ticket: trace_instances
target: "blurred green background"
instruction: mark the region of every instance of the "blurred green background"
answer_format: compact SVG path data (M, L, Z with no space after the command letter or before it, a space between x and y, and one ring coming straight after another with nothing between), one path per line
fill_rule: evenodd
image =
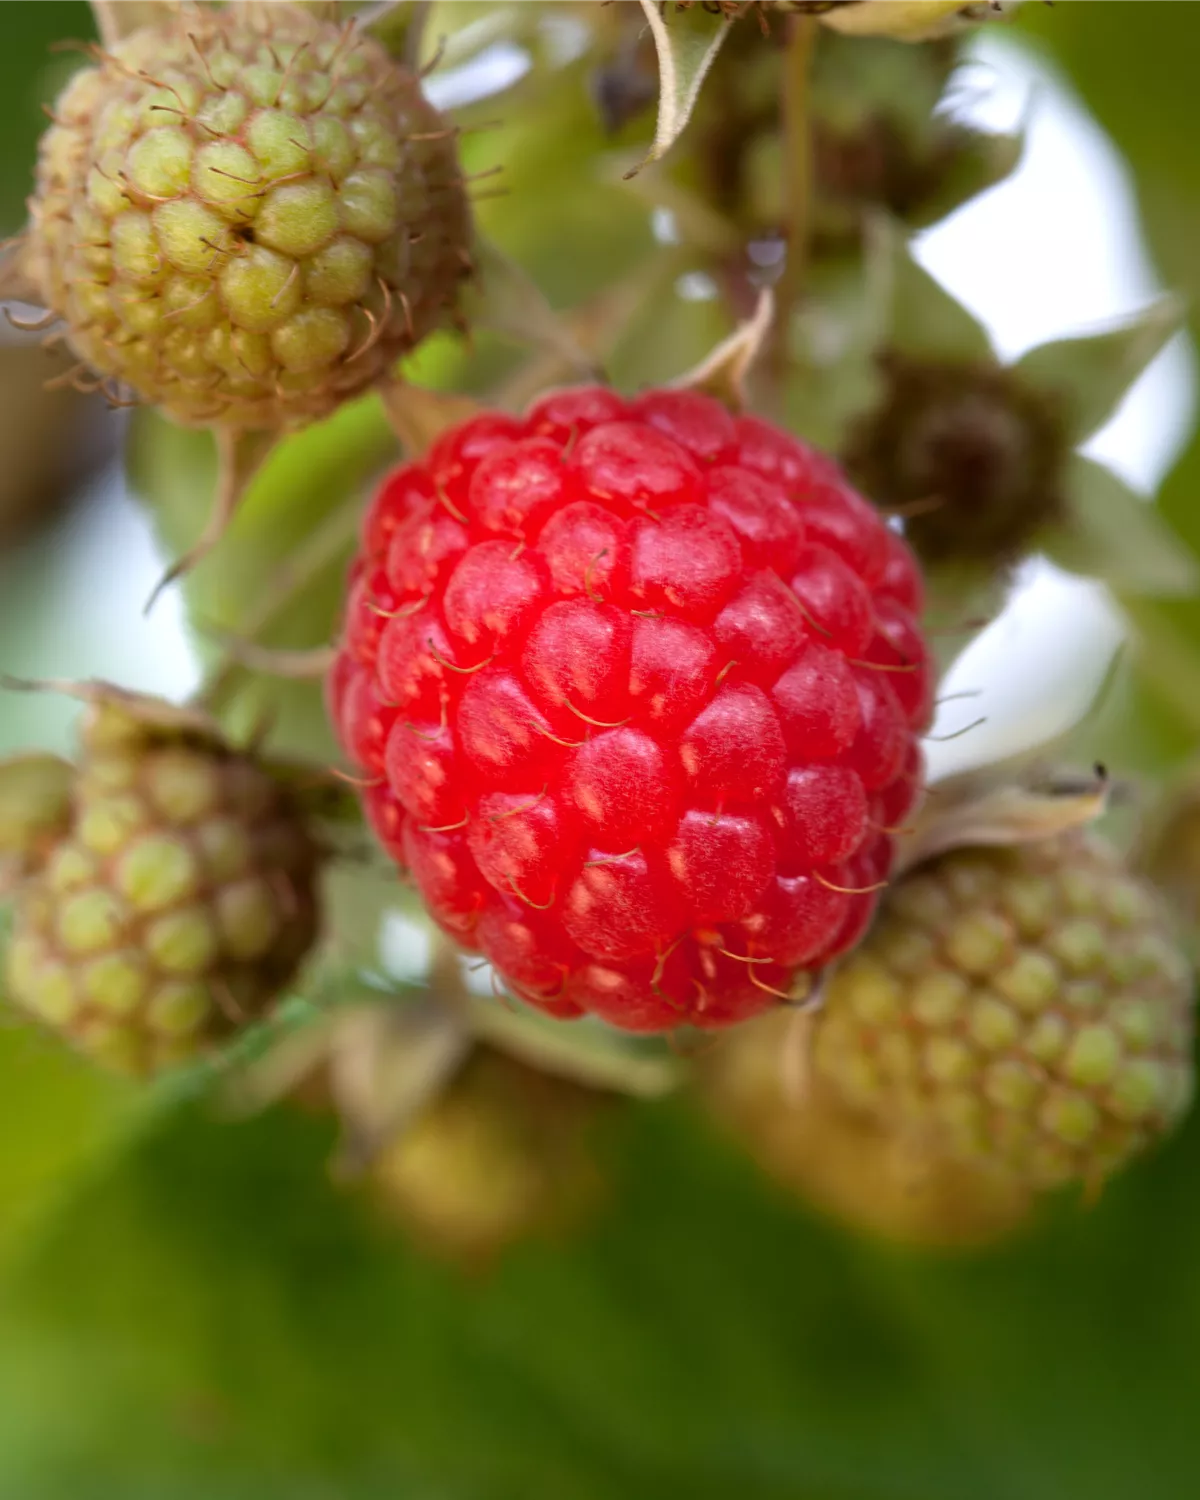
M17 1027L0 1031L0 1500L690 1500L737 1494L806 1500L1190 1500L1200 1486L1200 1122L1109 1187L1096 1205L1058 1204L1046 1223L1011 1246L958 1259L885 1248L836 1229L771 1187L687 1103L629 1103L603 1132L610 1187L602 1212L567 1244L525 1244L473 1273L437 1261L329 1176L333 1121L287 1104L232 1122L206 1097L139 1093L96 1076ZM0 671L23 677L101 677L182 697L196 684L212 623L296 648L328 639L362 488L395 453L378 405L365 401L277 452L222 550L144 620L142 606L167 557L198 531L212 470L208 439L39 388L51 357L8 329L0 338ZM1200 295L1200 155L1196 154L1194 60L1200 53L1200 9L1189 4L1027 4L1016 23L973 40L968 107L1030 129L1025 161L1013 178L962 208L921 243L927 265L986 321L1005 353L1138 306L1157 283ZM721 227L688 217L688 162L621 183L649 137L652 111L606 134L595 101L597 24L590 5L439 5L430 31L451 37L432 91L467 123L502 122L465 139L469 166L505 162L507 195L478 205L486 231L528 273L626 385L664 379L688 366L731 325L719 271L728 250ZM1133 775L1159 779L1191 757L1200 739L1200 604L1123 597L1138 642L1085 749ZM1098 589L1045 575L962 672L1027 739L1056 727L1064 681L1103 664L1121 627ZM1149 491L1185 540L1200 550L1200 458L1190 344L1171 347L1100 443L1106 457ZM76 63L49 45L93 34L86 5L8 0L0 12L0 232L19 229L45 101ZM413 367L426 383L528 395L539 378L564 378L550 355L534 371L502 332L428 345ZM244 675L231 713L273 709L280 743L328 755L316 692ZM51 695L3 696L0 750L69 743L70 708ZM272 599L267 579L283 557L300 567L306 589ZM137 490L153 499L153 522L123 482L120 449L128 436Z

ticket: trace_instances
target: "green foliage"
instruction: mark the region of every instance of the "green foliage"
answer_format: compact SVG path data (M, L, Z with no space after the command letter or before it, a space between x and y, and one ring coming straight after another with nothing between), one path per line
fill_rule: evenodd
M323 1178L329 1130L285 1112L223 1128L192 1109L164 1122L115 1170L89 1184L42 1238L7 1292L0 1364L0 1490L26 1499L305 1500L333 1493L361 1500L428 1494L460 1500L751 1496L848 1500L1055 1500L1065 1494L1117 1500L1142 1492L1150 1462L1155 1500L1184 1500L1200 1456L1194 1424L1194 1351L1200 1320L1193 1284L1200 1220L1190 1206L1199 1137L1194 1129L1087 1213L1072 1212L1008 1252L955 1263L855 1246L768 1193L743 1162L675 1106L629 1106L610 1143L620 1188L607 1213L587 1236L566 1248L523 1246L483 1277L466 1277L411 1252L358 1201L335 1192Z
M630 1103L613 1112L610 1201L597 1223L568 1245L522 1245L482 1276L465 1276L420 1255L358 1193L330 1181L333 1120L286 1105L237 1124L220 1116L227 1070L204 1069L148 1096L93 1073L26 1032L0 1031L0 1500L696 1500L739 1494L777 1500L1185 1500L1200 1464L1196 1400L1199 1123L1112 1186L1088 1212L1062 1202L1012 1247L953 1261L892 1252L843 1236L772 1191L680 1103ZM751 387L755 404L832 449L879 396L880 348L973 363L995 360L985 332L908 255L906 236L1004 175L1021 151L1015 137L971 137L929 194L836 206L833 234L781 140L780 83L806 22L774 8L726 22L703 7L444 3L399 6L379 23L388 37L435 69L458 84L497 44L523 49L527 69L493 94L454 106L466 174L504 172L477 185L481 253L470 340L439 335L406 362L409 380L514 406L593 363L625 390L677 377L728 334L774 272L745 253L780 231L810 245L802 279L777 283L781 320ZM381 400L369 395L273 449L220 547L182 583L186 619L225 727L325 765L336 758L317 679L280 679L236 644L301 653L336 638L344 579L368 488L400 453ZM1106 700L1071 749L1157 779L1200 750L1200 612L1192 553L1200 552L1200 439L1193 439L1150 503L1092 460L1066 459L1064 510L1036 542L1065 567L1110 584L1132 625L1132 642ZM1200 334L1200 164L1194 150L1196 7L1026 6L1021 25L1060 63L1129 163L1157 270L1190 302L1190 333ZM956 39L918 47L813 28L818 61L810 108L862 167L866 116L926 152L932 108L961 58ZM331 940L307 987L231 1061L263 1063L279 1041L313 1042L330 1013L393 981L380 973L380 923L417 905L365 851L353 820L330 900ZM102 638L61 534L0 561L0 668L33 676L121 675L126 642ZM0 55L0 221L17 229L41 120L37 107L76 63L46 45L93 31L85 5L9 0ZM1176 326L1169 298L1122 332L1043 346L1014 366L1016 377L1061 406L1068 448L1101 423ZM130 426L129 476L170 559L199 537L216 480L213 440L142 410ZM666 1072L654 1047L547 1024L521 1041L547 1069L651 1080ZM595 103L596 75L617 57L656 76L661 55L675 63L663 101L605 122ZM0 750L63 744L67 708L50 698L21 697L0 715ZM967 591L952 577L935 581L931 617L961 619ZM497 1007L482 1006L498 1046L522 1029ZM752 150L720 128L743 113Z
M4 148L0 155L0 235L18 231L24 217L24 202L33 187L33 169L38 139L47 123L41 108L79 64L78 57L49 54L48 48L69 39L86 42L95 38L95 27L85 0L65 0L52 6L36 0L19 0L5 9L4 46L0 51L0 79Z

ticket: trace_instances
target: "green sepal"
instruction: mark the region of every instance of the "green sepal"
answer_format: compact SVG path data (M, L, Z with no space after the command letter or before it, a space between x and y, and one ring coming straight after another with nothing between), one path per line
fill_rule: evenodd
M1064 473L1063 496L1066 509L1065 523L1047 530L1038 538L1041 549L1056 563L1069 571L1102 580L1119 591L1145 595L1181 596L1194 593L1200 580L1196 559L1153 503L1137 495L1111 469L1075 453L1068 459Z
M654 0L640 0L658 54L659 70L659 104L654 140L645 158L626 175L633 176L651 162L661 159L681 135L695 106L704 79L728 34L733 18L716 19L702 7L668 13Z
M991 133L964 129L951 166L941 181L935 194L907 218L913 228L923 228L936 223L973 198L1004 181L1019 166L1027 140L1023 130L1010 133Z
M1139 672L1178 716L1193 737L1200 737L1200 659L1197 655L1193 639L1179 610L1169 607L1166 602L1147 596L1125 595L1118 600L1133 629L1133 650Z
M474 997L468 1002L467 1013L472 1031L479 1040L539 1070L590 1087L647 1099L665 1096L683 1081L687 1066L664 1039L618 1031L595 1018L584 1018L569 1025L516 1002Z
M566 322L553 308L530 274L507 255L491 239L479 234L473 245L473 269L477 273L465 287L461 299L461 311L469 325L489 330L525 345L531 345L551 351L565 360L580 379L595 379L599 373L573 337Z
M1015 376L1031 389L1042 392L1061 409L1066 440L1073 447L1104 425L1116 410L1127 391L1185 321L1185 308L1177 297L1166 294L1134 317L1098 334L1049 342L1029 351L1013 366Z
M881 216L869 225L867 248L867 296L874 304L879 321L879 346L900 354L926 361L995 362L996 357L988 335L978 320L914 259L902 228L893 221Z

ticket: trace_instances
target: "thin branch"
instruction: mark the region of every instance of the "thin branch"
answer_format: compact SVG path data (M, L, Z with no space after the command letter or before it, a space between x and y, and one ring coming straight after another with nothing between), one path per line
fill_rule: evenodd
M775 289L777 312L768 362L772 403L780 409L789 371L791 328L807 271L813 190L813 152L811 122L811 74L818 32L817 18L804 14L789 16L789 37L784 55L781 94L781 120L785 181L785 221L783 227L787 249L783 270Z

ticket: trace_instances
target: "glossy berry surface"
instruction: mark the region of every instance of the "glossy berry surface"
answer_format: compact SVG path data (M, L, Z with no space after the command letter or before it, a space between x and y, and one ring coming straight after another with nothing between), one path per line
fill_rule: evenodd
M563 1018L593 1013L621 1028L646 1031L729 1024L806 991L805 977L861 938L892 856L888 829L902 822L919 789L921 733L930 713L930 672L918 624L921 581L907 549L825 458L756 418L735 418L703 394L654 390L628 402L602 387L549 393L520 418L486 413L443 435L422 461L399 468L381 486L365 524L362 554L353 569L342 653L330 683L331 710L346 751L367 773L366 809L384 846L413 877L433 918L465 947L482 951L515 994Z

